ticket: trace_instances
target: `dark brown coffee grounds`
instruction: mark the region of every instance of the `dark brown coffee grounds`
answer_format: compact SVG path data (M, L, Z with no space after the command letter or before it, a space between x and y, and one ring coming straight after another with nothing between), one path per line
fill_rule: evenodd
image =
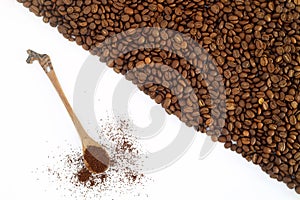
M98 147L92 146L88 146L84 152L84 159L87 163L91 170L96 173L102 173L109 167L103 163L108 163L110 162L102 159L106 159L106 156L103 156L103 150Z
M48 164L43 172L49 174L49 179L55 186L65 197L70 197L74 199L89 199L94 198L122 196L123 195L129 194L133 196L148 196L144 192L145 184L151 180L143 174L141 170L141 163L139 153L143 151L132 134L132 130L129 121L125 120L113 120L110 118L107 122L103 123L101 128L104 135L113 140L110 148L111 162L111 166L105 173L99 174L92 174L85 166L82 153L80 148L75 148L70 146L68 151L63 151L59 148L59 152L49 157L53 164ZM93 152L94 148L90 151Z
M78 178L78 179L81 183L85 183L90 180L90 179L92 175L92 173L86 168L81 169L77 174Z

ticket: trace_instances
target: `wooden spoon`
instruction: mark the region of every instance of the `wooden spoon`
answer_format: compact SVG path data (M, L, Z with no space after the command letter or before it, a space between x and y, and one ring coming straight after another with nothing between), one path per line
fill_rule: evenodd
M58 80L54 70L49 56L45 54L39 54L31 50L26 51L29 55L26 61L31 65L36 59L42 67L45 72L55 88L66 108L76 128L81 140L84 158L84 162L89 171L93 173L102 173L108 169L110 164L110 159L108 154L106 150L89 136L82 126L79 120L75 114L66 97L64 93Z

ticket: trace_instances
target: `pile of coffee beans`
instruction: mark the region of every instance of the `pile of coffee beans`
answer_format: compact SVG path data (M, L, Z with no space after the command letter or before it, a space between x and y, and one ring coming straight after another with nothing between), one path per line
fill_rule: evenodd
M189 126L194 126L197 130L208 133L215 140L224 143L225 147L237 152L249 161L260 166L271 177L283 182L300 194L300 134L300 93L299 89L300 75L300 0L294 0L231 0L130 0L17 0L35 14L43 17L43 21L58 29L61 34L70 41L74 41L97 56L116 72L124 75L158 103L162 105L169 114L174 114ZM191 38L200 45L201 49L195 47L191 48L187 38ZM158 29L136 29L145 27L154 27ZM227 102L223 113L222 101ZM131 51L124 51L128 46ZM111 38L109 43L106 38ZM127 31L124 37L123 31ZM179 80L178 76L184 78Z

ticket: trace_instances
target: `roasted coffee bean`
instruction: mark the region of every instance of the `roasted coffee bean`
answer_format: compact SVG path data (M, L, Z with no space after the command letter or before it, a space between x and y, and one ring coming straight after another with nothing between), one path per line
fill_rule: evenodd
M67 5L71 5L73 2L73 0L63 0L63 2Z
M295 189L295 190L299 195L300 193L300 186L297 186ZM298 4L299 6L300 4L300 3Z
M268 61L267 57L261 57L260 60L260 64L263 66L267 66L268 65Z
M270 154L272 150L270 150L272 149L268 147L264 147L263 150L264 153L269 154Z
M134 13L134 10L132 8L126 7L124 10L125 13L131 15L135 14Z

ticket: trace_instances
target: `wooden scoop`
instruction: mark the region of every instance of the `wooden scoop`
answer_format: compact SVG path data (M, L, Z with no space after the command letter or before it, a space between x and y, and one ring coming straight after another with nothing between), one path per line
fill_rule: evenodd
M102 173L107 170L110 164L110 159L108 154L106 150L89 136L82 126L79 120L75 114L66 97L64 93L58 80L54 70L49 56L45 54L39 54L31 50L26 51L29 55L26 61L31 65L36 59L42 67L45 72L55 88L66 108L76 128L81 140L84 158L84 162L89 171L93 173Z

